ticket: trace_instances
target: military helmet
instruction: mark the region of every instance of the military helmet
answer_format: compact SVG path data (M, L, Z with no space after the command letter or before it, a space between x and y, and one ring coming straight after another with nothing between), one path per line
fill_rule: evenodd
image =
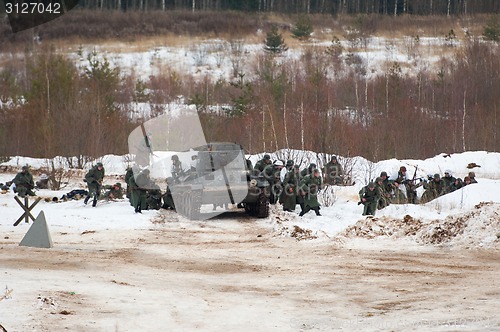
M296 169L299 169L301 167L297 164L296 163L293 167Z
M384 177L383 176L387 177L388 176L387 173L388 172L382 171L380 175L380 177Z
M25 165L26 166L22 166L22 170L25 171L29 171L29 166Z
M171 158L171 160L176 161L180 160L178 159L180 158L176 155L173 155Z
M377 183L382 181L384 180L380 177L378 177L375 179L375 183L376 181Z
M317 165L314 163L310 163L309 168L314 169L316 169Z
M271 158L269 154L265 154L263 157L264 160L270 160Z
M368 185L368 188L375 188L375 184L372 182L371 181Z
M294 161L292 160L287 160L286 165L287 166L293 166L294 165Z
M99 162L95 165L98 167L103 167L103 163L101 162Z
M333 154L331 158L332 162L333 160L337 160L337 157L334 155Z
M274 165L277 166L284 166L284 165L283 161L279 160L278 160L274 162Z
M407 170L405 166L401 166L400 168L400 172L406 172Z
M433 177L435 178L433 179L440 179L440 175L437 173L436 174L435 173Z
M114 187L115 186L116 186L120 188L121 188L121 184L122 183L119 182L115 183Z

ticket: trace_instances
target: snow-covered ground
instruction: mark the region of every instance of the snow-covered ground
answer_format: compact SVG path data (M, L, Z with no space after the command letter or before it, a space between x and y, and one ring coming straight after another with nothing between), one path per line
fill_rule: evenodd
M251 77L252 69L257 58L265 53L263 48L264 44L257 44L240 40L232 45L229 41L221 39L207 39L181 43L174 45L159 45L134 49L134 45L123 43L108 43L104 45L81 45L60 50L76 62L79 67L84 68L88 65L87 54L94 54L99 59L106 58L112 65L121 69L124 74L132 75L146 82L150 76L158 76L168 70L192 75L196 78L208 77L215 81L220 79L229 80L233 78L233 72L235 68ZM373 37L366 40L366 47L354 45L344 39L340 43L344 50L344 55L350 52L362 59L369 75L374 75L385 72L395 62L409 64L402 68L403 73L411 75L423 68L429 69L434 67L445 53L455 49L461 42L455 41L452 48L443 37L431 37L421 38L417 43L409 36L404 38L391 38ZM292 46L280 57L281 61L292 60L298 60L306 49L316 48L323 50L332 45L332 41L322 41L318 40Z
M396 218L400 219L407 215L424 220L444 220L450 216L466 213L482 202L500 203L500 153L493 153L477 151L449 155L443 154L424 160L400 160L394 159L373 163L361 157L352 158L354 164L352 174L357 183L352 186L340 186L330 187L319 195L323 203L322 216L318 217L311 212L302 218L298 217L299 208L293 213L284 213L276 209L280 217L286 219L286 224L295 225L313 231L315 236L325 235L331 237L336 235L361 219L362 206L357 205L359 198L358 193L361 188L385 170L392 179L396 176L400 166L406 166L411 178L416 167L416 177L426 178L430 174L443 174L445 170L450 170L455 177L463 178L471 171L475 172L478 183L468 186L423 205L401 204L394 204L376 213L376 217ZM150 226L149 221L156 213L148 210L144 216L136 216L125 201L103 205L98 210L89 208L76 201L55 204L42 202L37 208L46 212L51 224L55 227L85 227L90 226L98 228L146 228ZM99 159L105 165L108 185L114 183L124 175L130 158L123 156L108 155ZM45 159L15 157L0 165L19 169L24 165L29 165L35 171L48 165ZM39 190L38 195L48 198L59 197L73 189L86 189L81 171L78 176L73 176L66 188L58 192ZM19 213L17 204L12 198L13 192L0 196L0 201L5 211L3 220L16 220L15 215ZM285 151L302 161L302 167L306 167L309 163L314 162L321 168L322 164L315 153L307 151ZM0 182L11 181L15 174L0 174ZM273 159L283 158L285 150L270 154ZM254 164L263 154L248 156ZM479 166L472 169L467 168L472 162ZM60 158L55 159L61 163L57 166L65 167ZM423 191L423 186L418 189L419 197ZM75 222L79 220L87 220L84 224ZM341 161L346 160L342 156L338 156ZM167 151L166 156L171 156Z
M34 217L44 210L54 247L49 250L17 246L32 224L12 225L22 213L11 192L0 194L0 282L0 323L9 331L115 330L119 331L198 330L217 331L223 328L250 331L360 330L379 331L387 329L447 331L451 329L482 330L499 330L500 322L495 314L500 308L499 284L493 277L499 273L500 225L500 153L468 152L449 156L440 155L424 160L388 160L366 166L367 161L359 157L354 171L360 179L354 186L328 188L328 206L323 206L319 218L311 212L298 218L299 207L294 213L282 212L279 206L272 207L270 218L253 219L238 211L232 210L212 220L190 221L170 211L147 211L137 215L126 201L101 203L95 208L85 206L81 200L56 203L42 200L33 210ZM478 182L423 205L391 205L370 218L361 217L362 206L357 205L359 188L383 170L391 174L404 165L413 173L412 167L417 166L417 176L443 172L447 168L462 178L469 170L466 166L473 162L481 166L474 168ZM0 182L11 180L22 165L29 164L35 172L46 164L46 160L16 157L0 166L10 166L6 172L0 174ZM107 171L106 183L115 183L124 172L127 158L120 156L101 157ZM59 197L72 189L85 187L79 172L62 191L38 190L37 195L44 198ZM302 151L304 164L316 160L314 153ZM250 156L254 162L262 155Z

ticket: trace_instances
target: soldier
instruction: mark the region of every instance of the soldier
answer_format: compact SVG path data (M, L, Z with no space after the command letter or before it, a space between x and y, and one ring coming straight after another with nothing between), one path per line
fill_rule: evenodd
M321 216L320 211L320 205L317 199L317 195L322 186L322 180L318 169L314 169L312 173L306 176L301 180L300 185L300 193L304 199L303 208L299 215L302 216L311 210L314 210L317 216Z
M266 168L264 173L270 172L271 174L268 180L270 184L271 191L270 200L270 204L274 204L277 203L280 196L283 190L283 187L281 181L280 175L281 171L284 167L284 163L281 160L277 160L272 166L268 172L269 167Z
M289 212L294 211L297 203L297 196L299 185L300 180L299 169L299 165L294 165L291 170L287 173L283 182L283 186L284 188L283 192L282 197L283 210Z
M130 178L134 176L133 172L133 168L129 166L126 171L126 173L124 179L124 180L127 185L126 192L126 197L130 199L131 191L129 185L128 185Z
M34 184L32 175L29 171L29 167L27 166L23 166L21 172L18 173L15 177L12 182L16 185L14 191L17 192L18 196L23 197L23 198L27 195L32 196L36 196L36 194L31 190L34 188Z
M41 189L48 189L49 187L48 183L49 181L49 177L46 175L48 174L42 173L38 181L36 183L36 188Z
M328 185L335 185L342 184L343 178L343 171L342 167L338 161L336 156L332 156L330 161L325 165L323 169L324 183Z
M182 164L177 155L173 155L171 158L172 162L171 170L171 174L174 182L179 182L179 177L183 176L185 173L182 167Z
M121 184L119 182L112 185L108 185L103 188L107 190L103 195L103 199L111 200L116 199L122 199L123 197L123 192Z
M131 197L132 205L136 213L143 213L140 211L147 209L147 204L146 200L147 194L147 187L150 183L149 173L150 173L149 169L145 169L135 176L131 177L128 184L131 188Z
M379 192L380 190L380 195L383 202L379 202L378 208L379 210L389 205L392 200L393 196L392 194L393 190L393 185L391 181L389 181L388 177L387 172L383 171L380 174L379 178L381 179L381 183L377 185ZM376 180L377 184L379 181Z
M103 179L105 174L105 171L102 163L98 162L95 166L90 169L85 176L84 180L87 184L88 188L88 194L84 201L84 204L87 204L91 197L93 196L93 202L92 206L95 207L97 203L99 197Z
M472 172L472 171L468 173L468 178L469 176L470 182L471 184L476 183L478 183L476 179L475 178L475 172Z
M313 173L313 171L317 169L317 165L314 163L310 163L310 165L306 168L301 171L300 174L300 175L303 179L304 177Z
M460 179L462 178L456 178L454 183L450 186L450 192L452 192L462 188L464 185L462 180Z
M463 181L463 186L470 185L472 183L470 177L468 176L466 176Z
M452 175L452 174L450 170L445 170L444 175L445 176L441 179L444 181L444 189L443 194L445 194L451 192L452 190L451 186L454 184L456 179Z
M401 166L397 177L395 181L399 184L398 189L406 192L406 199L408 203L412 204L416 204L417 197L417 193L416 189L422 184L415 184L416 169L412 179L408 179L407 170L405 166ZM403 184L403 186L400 185Z
M167 178L167 187L166 192L163 196L163 203L162 208L166 209L175 210L175 206L172 194L170 188L169 184L171 181L170 177L168 180Z
M386 191L386 187L383 182L383 178L381 177L377 177L374 184L375 186L375 191L377 192L378 200L377 209L381 210L382 209L389 205L391 200L391 195Z
M156 185L155 185L151 188L147 190L146 198L147 210L152 209L159 210L162 206L162 198L161 189Z
M88 191L81 189L75 189L66 194L61 197L61 200L65 201L70 200L78 200L82 198L83 196L87 196L88 195Z
M260 172L263 172L272 162L271 163L271 158L269 154L265 154L262 159L257 162L254 167L254 170L256 170Z
M440 175L436 173L433 177L432 181L430 181L423 187L426 189L421 198L421 203L426 203L444 194L445 187L445 183L444 182L440 177Z
M283 167L280 173L280 178L282 182L283 182L286 176L289 171L293 170L294 166L294 161L292 160L287 160L287 161L284 168Z
M364 207L362 215L370 215L374 216L376 212L378 204L380 200L380 191L376 189L375 183L371 182L366 186L359 191L360 203L359 201L358 205L363 203Z

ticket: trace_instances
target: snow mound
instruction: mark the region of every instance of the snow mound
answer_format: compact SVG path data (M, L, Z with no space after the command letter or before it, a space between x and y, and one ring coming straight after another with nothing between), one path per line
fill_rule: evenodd
M274 233L273 233L275 237L290 237L294 238L299 241L303 240L307 240L316 239L317 237L314 232L310 229L305 228L301 227L296 224L299 220L301 218L294 214L282 211L277 205L271 205L270 208L270 218L272 223L274 227Z
M483 248L500 249L500 203L488 202L481 202L468 212L448 216L442 220L424 221L406 214L403 218L397 218L385 216L380 218L370 217L360 221L339 233L337 237L346 239L361 238L373 239L380 237L385 237L393 239L409 238L422 245L438 245L451 247L472 248Z

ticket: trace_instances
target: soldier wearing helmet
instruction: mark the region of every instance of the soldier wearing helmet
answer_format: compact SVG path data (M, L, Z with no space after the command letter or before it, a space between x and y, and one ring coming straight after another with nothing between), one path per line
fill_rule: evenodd
M360 201L359 201L358 205L363 203L364 207L362 215L375 215L381 196L380 195L380 191L376 189L376 185L374 182L370 182L367 186L363 187L359 192Z
M476 183L477 183L477 180L475 178L475 172L472 171L468 173L468 178L469 176L470 182L471 184Z
M88 188L88 194L84 201L84 204L87 204L89 200L93 197L93 202L92 206L95 207L97 203L99 197L103 179L105 174L105 170L102 163L98 162L95 166L90 169L85 176L84 180L87 184Z
M271 158L269 154L265 154L262 159L257 162L254 167L254 170L257 170L258 172L262 172L266 169L265 168L272 164Z
M174 182L178 182L179 177L183 176L185 172L184 172L183 168L182 163L179 159L178 155L173 155L171 158L172 162L171 171L171 176Z
M29 170L29 166L23 166L21 172L18 173L15 177L12 182L15 184L15 192L17 192L18 196L23 197L27 195L32 196L36 196L36 195L32 190L34 187L34 183L32 175Z
M435 173L431 181L429 181L425 186L424 184L425 191L422 196L421 201L421 203L426 203L444 194L445 192L445 183L438 173Z
M323 169L324 183L328 185L333 185L342 184L343 175L344 175L342 166L341 165L338 161L336 156L332 156L330 161L325 165Z
M452 174L451 170L445 170L444 175L442 179L444 181L445 185L444 190L444 194L448 193L452 191L452 186L454 185L456 178L452 176Z

